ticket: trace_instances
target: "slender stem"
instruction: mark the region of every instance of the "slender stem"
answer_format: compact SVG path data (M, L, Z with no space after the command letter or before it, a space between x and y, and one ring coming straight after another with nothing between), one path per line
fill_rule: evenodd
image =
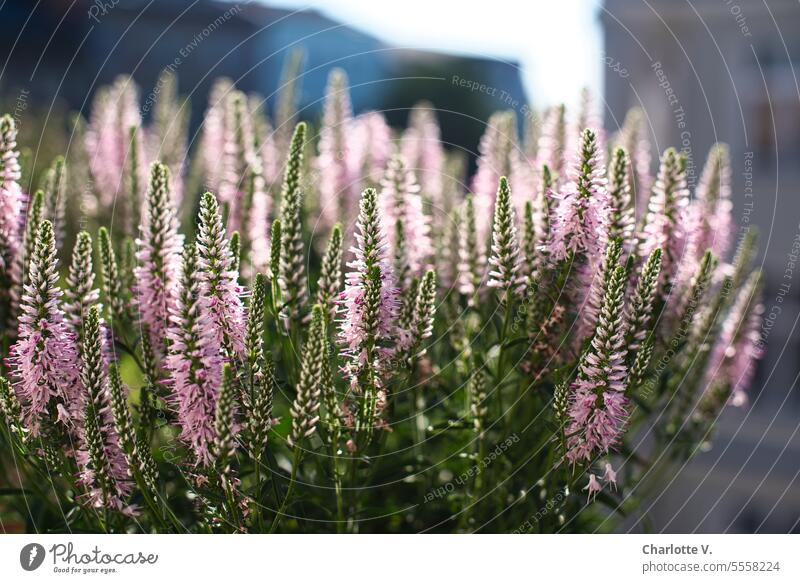
M279 525L285 509L293 491L298 469L302 456L302 451L297 443L295 449L290 479L286 494L276 514L269 532L274 533Z
M338 439L333 439L331 445L331 454L332 468L334 480L337 511L337 533L341 533L344 532L344 515L341 477L339 474L339 459L337 449L337 445Z

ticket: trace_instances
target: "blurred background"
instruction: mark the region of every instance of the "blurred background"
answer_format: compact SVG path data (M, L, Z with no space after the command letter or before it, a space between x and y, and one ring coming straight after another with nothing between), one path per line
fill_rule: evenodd
M242 90L262 93L271 109L283 67L293 49L303 48L301 117L318 120L327 75L333 67L344 67L350 78L354 111L382 110L393 126L404 126L410 106L423 98L435 104L445 143L474 154L491 112L513 108L521 120L530 107L540 109L559 102L576 106L582 87L590 89L609 132L618 128L630 106L644 109L655 152L674 144L690 158L689 183L694 187L711 143L724 140L732 149L736 235L757 227L765 277L763 337L768 347L746 409L729 409L721 420L714 445L655 488L659 494L647 511L657 532L797 532L800 515L800 397L797 390L800 301L800 133L800 85L795 65L800 63L800 5L794 0L565 0L547 3L407 0L392 3L351 0L296 1L134 0L3 0L0 4L0 107L17 118L22 142L32 148L35 164L44 166L70 146L65 119L71 110L87 114L95 91L121 74L132 74L146 99L164 67L175 67L181 92L190 100L193 132L197 132L214 78L230 76Z

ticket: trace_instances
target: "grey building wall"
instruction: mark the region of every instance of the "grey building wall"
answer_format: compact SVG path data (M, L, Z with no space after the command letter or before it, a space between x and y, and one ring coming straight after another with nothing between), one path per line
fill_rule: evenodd
M689 182L697 183L709 146L716 141L726 141L731 147L734 184L734 218L738 233L750 225L760 230L761 263L765 271L765 336L769 345L751 393L751 406L746 410L728 410L721 420L714 446L661 485L662 494L652 511L654 523L669 532L774 531L796 530L800 513L800 491L796 480L800 467L800 394L795 383L798 372L798 316L800 312L800 271L795 263L800 237L800 94L797 76L800 63L800 5L790 0L772 0L762 3L733 0L605 0L599 16L605 39L605 74L606 123L612 128L621 122L628 108L640 105L646 112L655 149L659 151L672 144L686 151L694 165Z

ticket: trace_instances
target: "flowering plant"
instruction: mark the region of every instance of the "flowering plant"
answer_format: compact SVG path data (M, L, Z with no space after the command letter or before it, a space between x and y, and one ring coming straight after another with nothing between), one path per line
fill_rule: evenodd
M0 507L25 519L29 530L128 532L318 532L452 531L539 532L607 530L637 512L660 472L698 453L726 404L744 405L760 347L759 272L750 272L755 235L732 236L730 166L726 146L714 145L696 190L689 192L685 156L672 148L663 153L654 179L640 112L632 111L619 131L609 136L584 109L573 119L559 106L528 122L521 139L513 112L499 112L489 120L468 192L462 158L443 147L433 107L423 103L412 110L407 128L396 134L378 111L353 115L344 71L332 72L319 135L297 119L294 87L287 83L272 121L260 101L221 79L212 91L199 146L188 154L186 117L171 75L161 79L157 110L148 124L139 115L137 88L127 76L98 92L88 122L75 121L76 148L55 162L32 196L22 186L15 123L9 115L0 118L0 299L4 363L0 380L2 478L11 481Z

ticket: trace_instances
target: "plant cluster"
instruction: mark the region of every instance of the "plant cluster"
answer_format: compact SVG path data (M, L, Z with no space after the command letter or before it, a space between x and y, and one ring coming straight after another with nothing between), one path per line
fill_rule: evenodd
M607 530L639 508L662 474L700 451L726 403L742 405L759 355L759 272L750 272L755 235L733 236L729 155L724 145L714 145L695 193L689 191L685 156L671 147L662 154L654 176L641 113L632 111L619 131L609 135L594 120L588 104L572 118L561 105L528 120L520 138L514 112L498 112L489 119L472 180L464 177L465 159L443 146L433 106L421 103L411 111L407 129L395 131L379 111L353 115L344 71L332 71L318 132L297 118L295 72L289 71L271 118L261 97L245 94L224 78L213 86L198 147L187 150L188 105L178 97L175 78L165 73L151 119L142 119L136 85L128 76L97 92L88 121L76 115L72 150L57 160L33 194L21 180L15 121L0 117L0 324L4 362L0 381L2 513L26 521L27 530L126 532L539 532Z

